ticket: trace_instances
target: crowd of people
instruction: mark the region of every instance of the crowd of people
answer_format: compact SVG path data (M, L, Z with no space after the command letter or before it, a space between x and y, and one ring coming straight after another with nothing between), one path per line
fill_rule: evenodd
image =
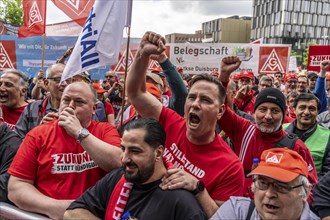
M100 82L92 79L88 72L84 72L64 81L60 81L66 64L64 58L47 68L45 75L41 70L31 82L21 70L7 69L0 74L0 201L12 204L22 210L41 214L53 219L256 219L330 219L330 89L329 60L321 61L320 72L277 72L271 75L254 73L247 70L235 73L242 63L237 56L228 56L219 61L220 70L191 76L184 73L183 68L174 66L165 54L165 38L155 32L146 32L142 39L135 57L126 78L111 70L105 73L105 79ZM161 68L147 69L150 59L157 61Z

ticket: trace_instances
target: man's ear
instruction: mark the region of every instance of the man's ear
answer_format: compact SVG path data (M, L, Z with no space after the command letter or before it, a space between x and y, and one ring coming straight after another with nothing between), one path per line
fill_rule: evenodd
M26 92L27 94L27 89L28 88L24 87L21 89L21 96L25 96Z
M93 114L95 114L97 107L98 103L96 102L93 106Z
M156 161L158 161L162 160L164 150L164 146L163 145L159 145L155 151L155 155Z
M223 103L219 108L218 110L217 119L218 120L221 118L225 111L225 106Z

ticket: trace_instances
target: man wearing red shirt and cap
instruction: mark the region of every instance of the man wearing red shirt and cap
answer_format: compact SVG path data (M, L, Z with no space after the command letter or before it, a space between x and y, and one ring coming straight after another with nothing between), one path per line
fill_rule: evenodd
M247 113L253 115L253 112L255 100L255 91L251 89L253 85L254 81L254 76L253 72L244 70L243 70L237 75L238 81L238 88L239 88L234 99L234 102L238 108L238 109Z
M296 90L297 88L298 78L297 74L293 73L287 73L284 78L285 85L285 89L284 94L287 95L291 92Z

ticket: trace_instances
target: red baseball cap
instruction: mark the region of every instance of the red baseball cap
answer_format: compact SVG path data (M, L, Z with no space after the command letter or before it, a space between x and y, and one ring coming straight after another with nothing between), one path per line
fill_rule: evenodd
M95 89L98 94L101 93L103 93L107 91L105 90L104 90L102 86L98 83L93 83L92 85L94 89Z
M214 69L211 73L211 75L217 77L218 79L219 76L219 72L215 70Z
M254 75L253 72L244 70L243 70L238 74L237 79L245 78L254 79Z
M162 72L162 71L161 67L153 67L155 68L151 68L150 71L151 73L155 73L158 74L161 72Z
M298 77L296 73L286 73L284 77L284 82L285 82L291 79L296 80L298 80Z
M177 67L177 69L176 67L177 71L182 71L184 69L181 67Z
M273 148L263 151L261 157L260 162L256 168L252 172L248 174L248 176L257 175L261 175L269 177L282 182L290 182L296 178L300 175L305 175L303 176L308 177L308 169L307 164L303 158L296 151L290 150L287 148Z

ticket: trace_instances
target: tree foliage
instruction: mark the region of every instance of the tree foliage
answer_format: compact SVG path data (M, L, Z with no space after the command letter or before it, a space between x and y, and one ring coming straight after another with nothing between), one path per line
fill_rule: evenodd
M317 43L315 42L309 42L307 47L305 49L303 59L303 66L306 67L307 67L308 63L309 46L312 45L317 45Z
M0 5L0 20L6 23L7 23L20 26L21 25L23 24L23 15L22 0L1 0Z

